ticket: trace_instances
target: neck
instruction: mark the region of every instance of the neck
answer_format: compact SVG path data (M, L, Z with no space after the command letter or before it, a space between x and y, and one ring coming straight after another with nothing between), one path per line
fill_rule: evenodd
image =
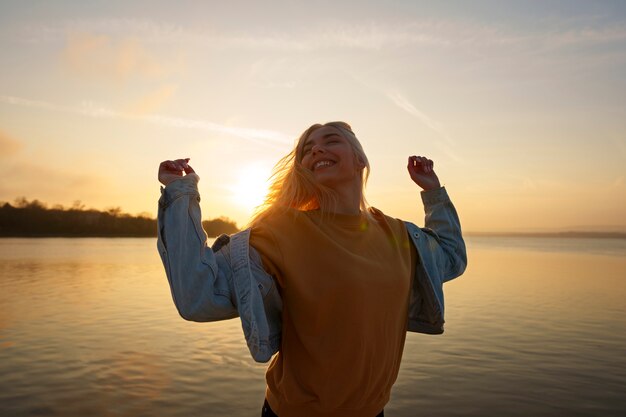
M325 211L338 214L356 215L360 213L361 191L360 184L357 185L353 184L346 184L345 186L333 187L337 198L332 207L320 207Z

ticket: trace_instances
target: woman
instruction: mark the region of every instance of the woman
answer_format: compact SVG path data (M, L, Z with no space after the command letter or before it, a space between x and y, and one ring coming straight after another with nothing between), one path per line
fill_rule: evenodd
M250 351L256 360L267 361L276 352L266 374L267 385L263 416L360 416L381 416L398 373L407 330L433 334L443 333L443 300L442 283L463 273L466 263L466 255L457 214L433 169L433 162L425 157L409 156L408 170L411 178L421 188L426 214L426 229L387 216L378 210L367 206L363 193L369 170L367 157L349 125L342 122L313 125L302 134L294 150L277 164L268 198L247 229L230 237L220 236L211 249L206 247L206 237L201 228L197 176L186 160L164 161L159 168L159 179L166 187L160 200L158 244L177 308L184 318L197 321L211 321L239 316Z

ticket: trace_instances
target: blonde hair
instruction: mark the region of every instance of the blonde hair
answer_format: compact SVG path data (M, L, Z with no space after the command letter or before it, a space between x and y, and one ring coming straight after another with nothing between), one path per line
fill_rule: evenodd
M248 225L250 227L272 214L289 208L304 211L318 209L331 212L336 203L336 195L333 190L316 182L310 170L304 167L301 163L303 156L303 149L307 139L313 132L322 127L329 126L336 128L352 147L356 159L363 167L360 173L361 186L360 199L360 210L368 215L368 205L364 195L364 190L370 171L370 165L362 146L348 123L336 121L323 124L314 124L304 131L299 138L294 149L278 161L273 170L268 193L263 204L258 207Z

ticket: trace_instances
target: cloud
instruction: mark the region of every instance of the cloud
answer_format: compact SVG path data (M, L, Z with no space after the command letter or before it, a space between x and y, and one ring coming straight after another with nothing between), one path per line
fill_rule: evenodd
M5 157L14 155L19 152L22 147L22 143L11 137L5 132L0 130L0 157Z
M186 129L192 129L224 134L257 143L266 147L284 150L284 145L292 145L294 136L271 130L228 126L205 120L191 119L160 115L135 115L117 111L91 103L84 103L78 107L67 106L10 96L0 95L0 101L8 104L81 115L96 118L105 118L142 121L162 126Z
M447 156L457 162L462 162L462 159L453 150L455 143L451 137L446 132L442 124L427 115L418 109L407 99L399 93L395 92L386 92L385 95L389 99L398 107L416 118L436 134L443 141L435 142L435 145L441 149Z
M622 24L607 27L593 28L588 27L576 29L570 29L553 33L547 34L544 38L546 45L555 48L574 46L578 46L606 44L626 41L626 27Z
M626 41L626 26L621 22L608 22L604 19L585 15L582 19L555 18L543 20L535 26L533 32L522 31L507 23L497 24L487 24L467 19L409 19L386 22L366 21L327 20L317 24L308 24L300 32L271 31L255 32L254 28L247 27L245 32L217 32L208 21L204 29L191 29L178 25L146 19L89 19L71 20L56 26L39 26L23 28L23 40L30 42L49 42L57 40L69 33L68 45L82 56L86 52L93 53L95 48L102 53L108 53L118 62L127 50L141 58L150 57L138 42L166 44L193 45L219 49L232 48L285 50L354 49L377 50L417 46L447 47L518 46L534 48L541 46L552 48L607 44ZM111 43L111 37L126 39L116 44ZM102 36L88 35L101 32Z
M392 102L405 111L418 119L429 128L436 133L450 145L454 144L452 140L447 134L441 124L419 110L403 96L399 93L393 93L389 92L385 94Z
M247 128L227 126L208 121L156 115L142 117L141 119L164 126L203 130L210 132L223 133L228 135L255 142L264 146L281 149L284 148L279 144L293 144L293 135L287 135L283 133L275 131L263 129Z
M173 84L166 84L151 92L145 95L130 106L129 105L128 112L132 115L139 116L146 115L150 113L153 113L164 106L175 93L177 90L177 85Z
M132 38L125 38L115 42L110 36L87 33L70 33L67 37L66 46L62 52L63 62L66 68L76 74L83 76L118 81L126 81L132 77L161 78L167 74L167 69L162 65L146 50L138 39Z

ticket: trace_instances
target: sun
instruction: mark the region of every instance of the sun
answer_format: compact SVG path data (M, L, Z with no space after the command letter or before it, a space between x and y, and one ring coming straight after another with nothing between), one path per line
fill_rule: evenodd
M262 204L268 191L269 186L268 179L270 175L270 170L265 167L255 165L251 165L243 169L240 174L237 182L232 188L234 201L239 205L251 211L256 207Z

